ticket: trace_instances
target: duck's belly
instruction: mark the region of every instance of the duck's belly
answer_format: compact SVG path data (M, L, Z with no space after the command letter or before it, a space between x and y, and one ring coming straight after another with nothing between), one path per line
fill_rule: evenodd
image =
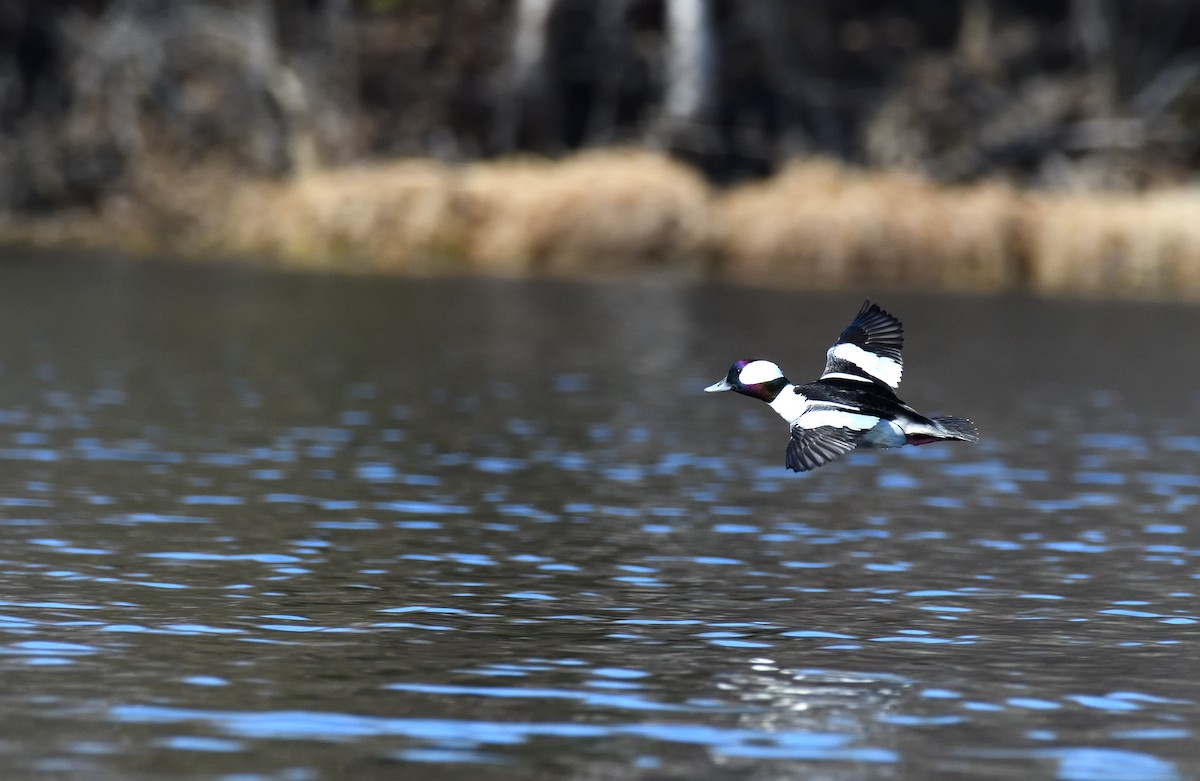
M899 447L907 443L904 431L894 422L882 419L877 424L866 432L860 441L859 447L868 448L890 448Z

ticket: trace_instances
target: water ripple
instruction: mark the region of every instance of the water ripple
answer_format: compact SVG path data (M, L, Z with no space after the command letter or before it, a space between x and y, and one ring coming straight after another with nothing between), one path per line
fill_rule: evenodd
M461 751L464 743L497 746L514 746L539 736L573 740L621 737L634 737L658 742L703 746L720 755L777 759L800 759L876 763L896 763L898 755L889 749L853 746L851 736L833 733L788 732L718 727L705 724L616 724L612 725L544 722L504 722L372 717L312 711L278 711L258 713L188 709L159 706L122 705L113 707L108 714L114 721L126 723L211 723L228 733L241 738L336 741L354 737L398 736L452 746ZM578 694L608 699L605 695Z

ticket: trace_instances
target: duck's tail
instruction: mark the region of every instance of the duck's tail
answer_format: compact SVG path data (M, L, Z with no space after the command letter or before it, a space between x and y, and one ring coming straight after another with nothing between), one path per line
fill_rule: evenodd
M944 441L955 441L978 442L978 433L973 423L969 420L957 417L945 416L924 419L920 422L914 422L905 426L906 445L921 445Z
M938 429L939 438L969 442L978 442L979 438L978 432L973 422L968 419L950 416L932 418Z

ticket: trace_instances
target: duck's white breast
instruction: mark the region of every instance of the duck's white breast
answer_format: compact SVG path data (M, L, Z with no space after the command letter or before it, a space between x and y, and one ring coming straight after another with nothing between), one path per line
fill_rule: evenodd
M795 384L788 384L779 393L774 400L770 402L770 406L788 422L792 423L808 409L808 398L796 392Z

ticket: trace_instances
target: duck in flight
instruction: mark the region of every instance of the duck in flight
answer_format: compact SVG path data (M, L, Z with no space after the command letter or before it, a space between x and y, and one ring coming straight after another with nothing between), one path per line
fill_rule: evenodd
M957 417L926 417L898 398L895 392L902 375L903 326L897 318L868 300L827 353L826 369L818 380L801 386L791 383L775 363L765 360L737 360L724 378L704 389L708 392L734 391L766 402L790 424L790 440L786 453L786 468L799 472L813 470L856 448L890 448L944 441L978 442L978 433L972 421Z

